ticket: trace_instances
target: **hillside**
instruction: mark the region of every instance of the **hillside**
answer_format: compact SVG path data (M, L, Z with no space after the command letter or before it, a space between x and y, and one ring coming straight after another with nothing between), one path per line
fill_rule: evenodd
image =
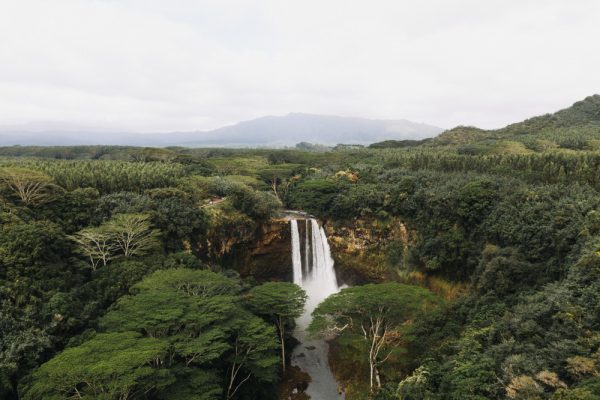
M574 104L570 107L551 114L534 117L521 122L512 124L498 130L485 130L474 127L459 126L444 132L429 143L435 146L458 146L461 151L469 153L522 153L563 149L576 150L595 150L600 149L600 95L596 94Z

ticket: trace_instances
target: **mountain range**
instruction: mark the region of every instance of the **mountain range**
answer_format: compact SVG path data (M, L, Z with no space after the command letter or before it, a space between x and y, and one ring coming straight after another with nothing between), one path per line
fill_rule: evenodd
M124 145L158 147L174 146L203 147L277 147L292 146L300 142L318 143L323 145L350 144L368 144L388 139L404 140L409 139L416 140L435 136L444 130L435 126L403 120L383 120L296 113L292 113L284 116L267 116L208 131L153 133L146 134L122 132L104 132L57 123L40 123L17 126L0 126L0 146L23 145Z

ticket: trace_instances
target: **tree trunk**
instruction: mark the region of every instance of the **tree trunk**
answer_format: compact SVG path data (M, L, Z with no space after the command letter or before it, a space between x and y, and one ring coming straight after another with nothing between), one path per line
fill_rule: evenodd
M278 179L274 178L271 185L273 191L275 195L278 200L281 200L277 189L277 180Z
M374 372L377 385L378 389L382 388L381 387L381 381L379 372L376 366L374 368Z
M369 362L370 368L370 387L371 393L373 390L373 384L374 372L374 368L375 368L372 360L370 358Z
M285 345L285 328L282 320L279 317L279 327L281 346L282 366L282 370L284 374L286 370Z

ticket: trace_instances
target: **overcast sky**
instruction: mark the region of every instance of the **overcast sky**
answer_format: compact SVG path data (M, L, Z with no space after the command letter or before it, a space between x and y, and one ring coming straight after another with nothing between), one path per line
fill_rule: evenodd
M462 123L491 129L537 114L554 111L594 93L600 93L600 0L361 0L239 0L0 0L0 126L51 120L109 130L154 131L209 129L255 117L301 112L377 118L404 118L448 128Z

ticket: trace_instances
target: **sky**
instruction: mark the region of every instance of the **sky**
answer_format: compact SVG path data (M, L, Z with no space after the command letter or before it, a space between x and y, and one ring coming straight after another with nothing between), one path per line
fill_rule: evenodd
M600 1L594 0L317 0L0 0L0 126L27 124L61 124L105 130L145 132L205 130L267 115L280 115L297 112L391 119L407 119L448 128L461 124L493 129L528 117L562 109L591 94L600 93Z

